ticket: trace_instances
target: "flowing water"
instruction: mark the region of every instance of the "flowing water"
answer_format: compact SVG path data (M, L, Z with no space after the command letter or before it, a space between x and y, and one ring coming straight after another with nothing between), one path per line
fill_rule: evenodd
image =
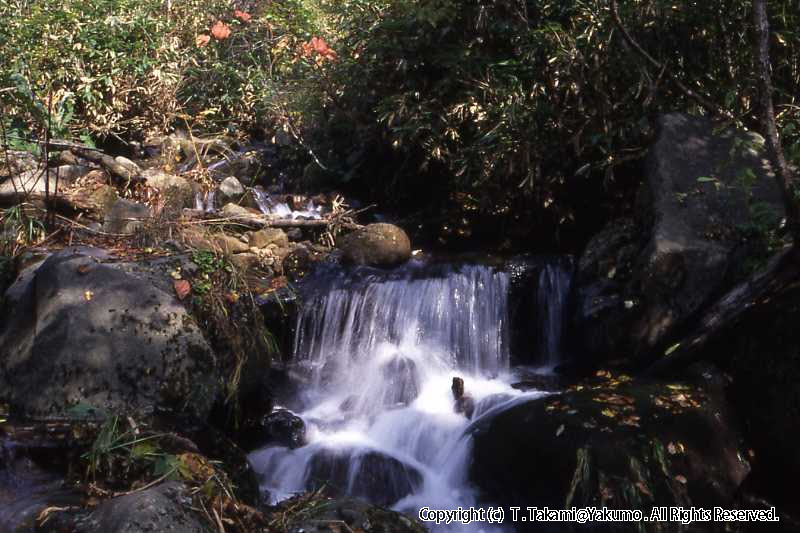
M414 514L422 507L452 509L477 505L477 496L466 479L472 441L466 431L473 421L516 402L545 393L521 392L511 387L516 378L509 364L509 273L484 265L425 265L415 262L392 272L365 270L328 272L307 283L297 325L293 361L308 383L287 405L306 422L308 444L296 449L273 445L252 453L249 461L262 476L262 490L274 502L325 483L331 489ZM547 349L555 352L546 358L549 365L560 352L560 327L553 324L565 305L569 274L555 264L543 266L536 302L553 313L538 313ZM451 384L454 377L462 378L474 409L471 419L456 410ZM456 525L447 530L491 531L485 524Z

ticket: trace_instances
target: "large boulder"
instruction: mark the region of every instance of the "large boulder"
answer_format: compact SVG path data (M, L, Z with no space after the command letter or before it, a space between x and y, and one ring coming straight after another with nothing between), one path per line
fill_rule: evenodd
M383 223L377 223L368 225L341 238L338 244L343 253L343 259L347 262L362 265L385 267L398 265L408 260L411 256L411 246L409 238L403 229L391 224Z
M641 191L636 223L616 221L591 240L579 262L577 290L578 331L574 338L593 338L585 346L589 352L604 352L600 356L623 353L650 355L667 347L674 334L727 288L746 274L746 257L754 251L758 235L777 228L783 215L781 198L763 148L763 139L756 134L732 128L718 130L710 119L678 113L661 115L657 122L657 138L648 155L645 182Z
M68 248L52 255L39 266L30 268L8 289L0 314L6 318L0 325L0 392L15 412L39 416L63 416L77 404L112 413L148 413L159 407L192 414L202 419L206 417L221 388L214 355L197 326L173 294L157 287L145 277L123 271L123 265L99 262L108 259L107 254L92 248Z
M739 434L727 407L720 397L718 381L687 383L637 383L624 376L610 377L572 387L561 394L549 395L518 403L496 415L482 418L473 426L474 452L469 474L487 500L504 505L548 507L558 509L588 506L643 510L647 515L654 506L711 507L717 505L730 508L737 491L750 470ZM636 530L637 524L631 525L618 531Z
M192 510L192 497L187 487L177 482L167 482L149 489L120 496L103 502L84 520L77 527L78 533L140 533L158 531L167 533L207 533L211 530L205 525L199 513Z

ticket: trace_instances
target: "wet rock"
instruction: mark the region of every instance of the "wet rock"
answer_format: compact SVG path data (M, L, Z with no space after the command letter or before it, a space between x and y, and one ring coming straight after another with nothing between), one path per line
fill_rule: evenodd
M390 505L411 493L422 484L422 476L417 470L395 458L375 450L351 449L322 449L314 456L309 465L306 476L309 489L326 484L334 494L345 494L363 499L377 505Z
M274 412L264 417L262 423L264 439L263 444L279 445L294 449L306 444L306 427L303 420L289 411L281 409Z
M411 246L410 241L405 231L395 225L383 223L377 223L368 225L341 238L337 244L343 252L343 258L347 262L363 265L386 267L394 266L407 261L411 256Z
M113 205L105 217L103 228L105 232L119 234L131 234L136 232L148 220L153 216L148 206L125 199L119 198Z
M737 491L750 469L735 421L722 397L714 389L693 383L637 383L621 377L594 381L560 394L546 396L515 404L495 415L483 419L473 428L474 452L469 475L489 501L504 505L529 505L563 508L590 506L649 510L654 506L711 507L717 505L729 508Z
M368 504L360 500L349 498L328 500L319 505L313 506L308 512L289 525L288 529L289 533L333 533L340 530L343 522L351 531L363 531L369 533L423 533L428 530L412 518L403 514ZM285 505L292 505L294 501L290 500Z
M252 247L261 248L265 248L271 244L275 244L278 248L288 248L289 244L289 240L286 234L282 229L276 228L265 228L258 231L247 233L248 239L248 244Z
M453 377L451 388L455 403L454 407L456 412L460 414L464 414L468 419L472 418L475 408L474 400L469 394L465 393L464 380L459 377Z
M77 528L78 533L140 533L156 531L174 533L205 533L209 531L199 514L191 509L192 500L187 487L177 482L168 482L146 490L117 497L102 503Z
M197 326L171 292L159 288L143 276L128 274L113 264L100 263L85 249L68 248L52 255L34 271L19 279L8 289L0 314L8 318L0 323L0 390L15 412L39 416L63 416L75 405L90 406L100 411L119 413L146 413L155 408L173 409L205 419L220 388L214 355Z
M414 361L406 357L400 356L396 356L381 367L381 373L383 374L385 390L383 398L386 405L407 405L413 402L419 394L420 390L420 379L418 370Z

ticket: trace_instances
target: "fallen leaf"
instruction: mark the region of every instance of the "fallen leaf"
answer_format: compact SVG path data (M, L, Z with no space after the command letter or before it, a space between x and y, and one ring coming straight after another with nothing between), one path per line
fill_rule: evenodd
M77 269L78 273L83 275L87 273L91 270L91 266L87 264L81 264Z
M235 10L234 11L234 16L244 22L248 22L250 21L252 17L249 13L237 9Z
M616 417L617 413L614 411L610 409L602 409L601 414L607 417L612 418Z
M201 34L196 37L196 46L198 47L202 47L206 45L210 42L211 38L209 35L205 34Z
M86 301L91 301L92 299L94 294L93 291L87 290L84 294Z
M211 29L211 33L214 38L221 41L227 39L231 34L231 30L228 25L221 21L216 21Z
M682 484L686 484L688 481L684 476L680 475L676 475L675 477L674 475L674 479Z
M611 376L610 372L606 370L599 370L595 373L597 377L610 378Z
M186 280L174 280L174 289L179 300L183 300L191 291L191 287L190 283Z
M564 424L563 424L559 426L555 434L557 437L561 435L563 432L565 428Z

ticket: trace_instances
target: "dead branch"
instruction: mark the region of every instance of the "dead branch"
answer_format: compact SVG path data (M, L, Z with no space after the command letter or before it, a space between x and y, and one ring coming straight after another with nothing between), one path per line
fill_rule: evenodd
M68 150L74 155L92 162L98 164L106 170L117 183L119 185L126 187L135 182L142 182L145 180L139 174L118 163L113 157L98 151L74 147Z

